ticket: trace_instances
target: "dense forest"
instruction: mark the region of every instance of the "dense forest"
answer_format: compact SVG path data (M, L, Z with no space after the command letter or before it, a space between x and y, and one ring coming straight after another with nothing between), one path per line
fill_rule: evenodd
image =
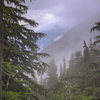
M72 54L71 59L70 58L68 69L66 69L66 66L65 59L63 60L63 64L60 65L60 76L57 76L57 70L54 70L57 68L53 60L51 64L50 62L50 67L53 67L52 70L49 70L48 75L47 81L47 85L46 85L42 83L48 90L49 91L48 96L48 100L100 100L100 49L98 43L99 43L99 39L92 43L91 40L89 45L88 46L84 40L83 48L84 46L83 53L82 51L78 51L74 54ZM98 35L97 38L99 37Z
M100 100L100 35L97 35L94 40L90 39L90 43L89 44L84 41L83 44L83 51L78 51L70 56L69 66L67 66L65 57L63 58L63 62L59 65L60 67L59 71L61 75L58 75L57 71L58 69L58 65L53 58L48 64L46 62L42 61L42 58L49 55L49 54L44 53L40 53L38 52L39 48L37 44L38 40L45 36L45 34L36 32L33 30L27 27L26 25L27 24L33 27L35 27L39 24L34 21L35 20L28 19L23 16L28 12L28 8L25 4L25 0L0 0L0 100ZM100 31L100 23L97 23L96 26L90 29L91 33L92 35L94 31ZM37 78L36 76L40 76L40 84L38 83ZM46 78L44 78L44 73L48 74ZM27 23L25 24L21 25L21 22ZM29 1L32 2L32 0Z

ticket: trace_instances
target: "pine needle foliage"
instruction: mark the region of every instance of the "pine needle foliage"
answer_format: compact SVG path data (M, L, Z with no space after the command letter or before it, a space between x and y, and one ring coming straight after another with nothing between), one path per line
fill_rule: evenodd
M38 39L42 38L46 35L45 34L36 32L32 29L29 29L27 26L19 24L22 22L26 23L31 26L34 27L35 27L39 24L34 21L34 20L23 17L25 16L23 15L27 13L28 8L25 4L25 1L27 0L4 0L3 17L3 22L4 32L3 39L4 43L3 48L3 63L2 61L3 67L3 77L2 75L3 81L3 100L36 100L38 99L38 95L42 95L43 94L45 90L34 81L35 76L35 72L41 73L45 71L45 67L48 65L45 62L41 61L41 57L47 56L47 54L45 53L38 53L39 48L37 44Z

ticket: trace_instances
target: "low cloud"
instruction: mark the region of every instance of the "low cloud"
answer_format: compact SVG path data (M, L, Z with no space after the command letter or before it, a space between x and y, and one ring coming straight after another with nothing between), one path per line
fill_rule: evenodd
M55 38L62 34L67 33L67 31L74 27L75 26L88 18L92 18L90 17L93 16L98 13L100 13L100 0L33 0L33 2L32 3L28 2L26 3L29 7L28 14L26 16L27 18L34 19L38 24L39 22L39 26L36 28L33 29L40 32L46 32L47 36L48 35L45 40L46 41L50 40L51 42L49 43L54 42L54 38ZM62 33L59 33L59 30L60 28L60 32ZM43 40L43 42L42 45L44 42ZM57 29L58 27L59 29ZM64 29L64 33L63 31Z
M56 24L55 23L53 23L55 19L58 19L59 17L59 21L56 21L57 26L58 25L63 28L65 28L69 29L73 27L77 24L96 13L99 12L100 6L99 7L100 1L100 0L49 0L51 1L47 0L34 0L36 1L31 2L33 3L27 2L27 4L29 7L29 11L27 15L28 18L35 19L40 25L41 26L37 28L40 28L42 31L42 27L43 29L45 28L49 28L45 26L47 26L51 25L50 22L52 22L52 24ZM51 15L52 19L48 19L51 17L48 15Z

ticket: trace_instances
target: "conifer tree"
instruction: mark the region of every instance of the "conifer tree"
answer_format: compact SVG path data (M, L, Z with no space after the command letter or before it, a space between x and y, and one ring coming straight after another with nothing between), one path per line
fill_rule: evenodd
M84 62L87 62L89 59L89 49L85 41L84 42Z
M57 67L54 60L51 60L49 64L48 73L47 71L48 75L48 88L53 88L57 82L58 75L57 74Z
M0 81L0 91L1 89L0 95L1 93L0 98L1 98L2 98L2 85L1 81L3 80L3 98L5 100L7 100L11 98L15 99L19 99L20 98L21 100L23 99L25 100L38 99L38 98L37 94L42 92L40 87L33 79L29 77L29 75L34 78L35 76L35 70L39 72L44 71L46 64L40 60L40 56L41 57L45 56L45 54L37 53L39 48L37 45L37 40L45 36L43 33L37 33L33 31L35 30L30 29L23 25L20 25L19 22L23 22L27 23L31 26L33 26L33 27L38 25L34 20L28 19L22 16L27 13L28 8L25 4L24 6L25 0L5 0L3 6L2 4L3 0L0 0L0 59L0 67L1 69L2 51L1 42L2 38L4 43L3 50L3 71L2 69L3 74L2 77L0 74L0 77L3 79L1 80ZM2 37L1 33L4 33ZM3 25L1 25L2 23L3 20ZM3 12L2 10L3 8ZM4 28L4 32L3 30ZM0 73L1 75L1 71ZM15 6L12 6L13 5Z
M63 61L63 74L65 78L66 75L66 61L64 56Z
M64 78L63 77L63 68L61 63L60 65L60 79Z

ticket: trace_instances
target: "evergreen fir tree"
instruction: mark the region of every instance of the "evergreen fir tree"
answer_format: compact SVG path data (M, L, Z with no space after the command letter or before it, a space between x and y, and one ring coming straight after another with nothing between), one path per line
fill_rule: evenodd
M65 78L66 74L66 61L64 56L63 61L63 75Z
M85 41L84 42L84 62L87 62L89 59L89 49Z
M57 67L54 60L51 60L49 64L48 73L47 71L48 75L48 88L53 88L57 82L58 75L57 74Z
M63 77L63 68L61 63L60 65L60 79L64 78Z
M3 83L3 100L7 100L11 98L14 100L15 99L21 99L27 100L38 99L38 94L40 94L42 93L41 88L32 78L33 77L34 79L35 75L35 71L38 71L39 73L43 72L46 66L46 64L40 60L40 57L42 57L46 55L38 52L39 47L37 45L37 40L45 36L45 34L41 33L37 33L23 25L21 25L18 23L22 21L26 23L27 23L31 26L33 26L33 27L38 25L34 20L28 19L22 16L27 13L28 8L25 4L24 6L25 0L5 0L4 5L3 12L3 24L4 25L0 25L0 27L3 26L4 32L2 33L4 33L3 37L2 37L4 41L3 52L3 73L2 77ZM31 78L29 77L30 75L31 77ZM14 6L11 5L13 4ZM0 15L2 15L1 13ZM0 67L1 69L1 65ZM1 1L0 3L1 4ZM17 94L19 95L16 95Z

